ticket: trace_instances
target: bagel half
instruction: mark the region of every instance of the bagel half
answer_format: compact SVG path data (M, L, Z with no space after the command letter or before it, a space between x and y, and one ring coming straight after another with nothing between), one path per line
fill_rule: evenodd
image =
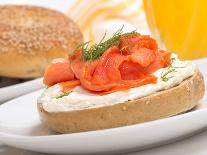
M75 47L83 41L83 37L81 32L77 25L68 17L62 13L57 11L41 7L34 6L20 5L1 5L0 8L0 76L19 78L25 79L38 77L43 75L45 69L49 62L51 62L54 58L58 58L62 57L65 58L68 56L68 52L73 51Z
M42 103L37 104L40 117L42 122L52 130L61 133L69 133L78 132L111 128L129 125L151 121L176 115L190 110L197 105L199 100L203 97L205 89L203 77L201 73L198 70L196 73L179 84L179 85L169 89L161 91L151 95L134 100L122 103L111 105L113 106L106 106L75 111L61 112L48 112L43 109Z

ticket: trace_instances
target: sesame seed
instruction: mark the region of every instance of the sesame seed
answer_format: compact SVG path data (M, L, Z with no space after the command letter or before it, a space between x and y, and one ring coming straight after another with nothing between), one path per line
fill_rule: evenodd
M126 110L126 106L123 106L122 109L124 112Z
M151 102L148 100L144 103L149 104Z

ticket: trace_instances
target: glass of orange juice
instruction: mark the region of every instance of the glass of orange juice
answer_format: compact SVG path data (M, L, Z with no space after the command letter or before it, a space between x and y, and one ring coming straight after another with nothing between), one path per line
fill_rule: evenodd
M162 47L164 46L167 50L172 51L178 54L180 58L185 59L194 59L203 57L207 57L207 0L149 0L143 0L148 24L152 33Z

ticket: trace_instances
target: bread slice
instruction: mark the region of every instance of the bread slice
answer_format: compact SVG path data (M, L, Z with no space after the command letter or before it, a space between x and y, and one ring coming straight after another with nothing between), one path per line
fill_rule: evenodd
M42 103L37 104L41 120L44 124L54 131L61 133L69 133L87 131L118 127L123 126L140 123L146 122L159 119L168 117L182 113L187 111L193 108L197 105L199 100L203 97L205 89L203 77L201 73L198 70L194 75L185 80L177 86L169 89L161 91L151 95L134 100L109 106L99 107L75 111L61 112L48 112L43 109Z

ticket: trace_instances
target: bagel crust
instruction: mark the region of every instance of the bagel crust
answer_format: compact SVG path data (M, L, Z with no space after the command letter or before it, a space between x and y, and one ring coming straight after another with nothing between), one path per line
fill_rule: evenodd
M83 39L82 33L76 24L68 17L62 13L57 11L41 7L34 6L20 5L1 5L0 8L0 76L12 77L17 78L33 78L37 77L42 76L47 65L55 58L67 58L68 52L73 51L78 44L82 43Z
M43 109L42 103L38 103L37 105L41 121L48 127L52 130L61 133L68 133L88 131L95 130L118 127L146 122L176 115L190 110L196 106L198 102L203 96L205 91L204 80L202 74L198 71L178 85L172 88L158 92L154 94L134 100L122 103L115 104L113 105L87 109L75 111L61 112L48 112Z

